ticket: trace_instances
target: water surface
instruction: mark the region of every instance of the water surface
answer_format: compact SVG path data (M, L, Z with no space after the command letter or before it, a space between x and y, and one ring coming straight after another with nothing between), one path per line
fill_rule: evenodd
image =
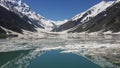
M6 39L1 39L0 42L0 68L120 68L120 36L118 35L109 35L97 36L82 35L75 37L76 36L58 37L52 37L42 38L24 39L20 38Z
M99 65L95 64L83 57L75 54L69 53L65 54L64 52L63 54L59 52L61 51L57 50L52 50L54 51L49 51L38 57L31 62L31 64L27 67L30 68L101 68Z

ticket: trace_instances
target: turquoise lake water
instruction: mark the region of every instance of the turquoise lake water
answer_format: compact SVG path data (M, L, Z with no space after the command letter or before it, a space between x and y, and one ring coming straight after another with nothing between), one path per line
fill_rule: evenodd
M100 66L95 64L81 56L76 55L71 53L64 54L60 53L59 49L58 51L52 50L54 51L49 51L40 56L33 60L29 66L27 67L30 68L102 68Z
M33 39L1 39L0 42L0 68L120 68L120 36L112 35L108 35L106 36L91 36L72 38L74 37L64 38L51 38Z
M26 67L24 65L23 63L26 62L30 62L29 63L28 67L27 65L26 68L102 68L98 65L93 63L85 58L81 56L75 55L77 54L68 53L64 54L66 53L60 53L60 50L51 50L53 51L48 51L41 55L36 57L36 58L31 60L25 59L23 61L22 65L20 62L21 65L18 65L21 66L21 67L18 67L20 68ZM14 63L19 62L17 61L22 58L19 57L22 57L26 55L31 51L28 50L24 51L20 51L10 52L4 53L0 53L0 66L1 66L3 65L9 61L11 61L7 67L10 68L12 65L12 68L19 68L17 67L19 66L16 64Z

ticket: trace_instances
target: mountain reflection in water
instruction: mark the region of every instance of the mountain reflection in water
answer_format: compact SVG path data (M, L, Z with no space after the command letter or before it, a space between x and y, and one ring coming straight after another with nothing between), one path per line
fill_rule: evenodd
M120 68L120 46L120 36L118 35L111 35L95 36L83 35L85 36L74 37L76 36L71 36L63 38L64 37L57 37L51 38L51 37L40 39L19 39L15 38L10 40L5 39L0 40L0 68L32 68L36 66L45 68L46 66L56 68L60 67L67 68L69 67L74 68L75 66L80 67L84 67L86 66L94 68ZM45 66L43 65L48 64ZM60 63L59 64L59 65L56 64Z

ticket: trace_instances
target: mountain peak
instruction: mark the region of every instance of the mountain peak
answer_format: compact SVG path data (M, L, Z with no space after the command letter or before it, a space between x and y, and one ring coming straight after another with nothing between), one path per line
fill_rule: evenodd
M51 28L49 29L53 28L54 25L52 21L46 19L41 15L35 12L30 9L29 5L28 5L21 0L0 0L0 6L1 6L12 12L13 12L21 17L22 19L30 24L35 26L35 28L40 28L44 29L42 28L46 29Z
M66 22L58 27L52 30L55 31L62 31L70 29L75 28L80 25L83 24L87 23L88 21L92 19L96 16L102 12L105 12L106 11L108 7L112 6L115 2L116 1L101 1L101 2L93 6L87 10L79 14L78 14L75 16L70 20Z
M101 12L106 10L107 8L108 7L114 3L114 1L101 1L101 2L95 5L89 9L81 13L76 15L76 16L72 18L73 21L79 19L80 17L81 19L82 17L81 22L85 22L89 20L91 18L95 16Z

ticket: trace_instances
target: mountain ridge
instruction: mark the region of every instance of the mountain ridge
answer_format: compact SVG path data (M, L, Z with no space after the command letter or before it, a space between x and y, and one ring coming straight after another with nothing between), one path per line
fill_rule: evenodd
M68 31L71 32L89 32L87 33L93 32L97 32L102 33L108 31L112 32L110 33L119 32L120 31L119 26L120 26L119 21L120 23L120 16L119 18L120 11L119 7L120 7L119 3L120 5L120 2L116 2L118 3L114 3L112 6L108 7L106 11L100 13L92 19L87 22L84 23L86 24L82 24L76 27L72 30Z
M78 14L72 18L67 22L66 22L60 26L52 30L55 32L58 32L65 31L69 33L70 32L74 33L75 32L79 32L77 33L81 32L85 32L90 33L88 32L102 31L100 32L104 31L102 32L106 31L110 31L109 30L96 30L101 28L98 27L94 28L93 27L94 25L90 27L89 26L93 24L92 21L94 21L96 18L97 16L98 18L104 16L102 17L107 17L108 16L109 19L110 13L111 13L111 14L115 12L111 12L109 13L109 17L107 14L105 14L106 11L107 13L111 6L112 8L114 5L119 3L119 0L116 1L102 1L99 3L95 5L89 9L85 11L82 13ZM100 22L101 20L102 22L102 19L98 21L97 20L96 24ZM109 10L111 11L113 10ZM91 20L91 24L90 22ZM104 29L104 27L102 28ZM92 29L94 30L91 30Z
M53 22L44 18L44 17L39 14L38 14L30 9L30 8L27 4L22 2L22 0L17 0L19 1L15 0L1 0L0 2L0 6L1 5L6 8L10 11L11 11L17 14L22 18L24 19L24 17L26 18L26 16L29 20L28 21L28 23L30 23L39 28L45 28L43 29L47 28L50 28L54 26ZM27 19L25 19L26 21Z
M114 26L115 24L108 24L110 22L106 21L108 23L104 24L104 28L103 25L103 24L99 26L95 24L99 23L105 19L108 19L108 18L113 19L114 18L110 17L110 13L116 18L114 20L119 22L119 18L118 16L117 13L119 13L118 8L116 12L115 10L116 13L111 12L108 11L113 11L112 9L117 9L115 8L111 8L120 2L118 1L120 0L115 1L111 1L105 2L107 1L102 1L99 3L95 5L89 9L73 17L69 20L59 21L57 22L62 22L62 24L55 24L56 21L48 20L39 14L38 14L31 10L29 6L25 3L22 2L22 0L1 0L0 3L0 8L1 16L0 22L1 20L0 29L1 34L9 35L13 32L9 32L9 30L20 33L24 34L24 31L30 31L34 33L34 32L38 32L39 33L41 31L48 31L52 30L53 32L57 32L66 31L66 29L68 33L70 32L74 33L75 32L89 32L102 31L106 31L114 29L117 27L117 28L120 26ZM118 32L115 30L113 30L113 32ZM112 25L115 27L113 29ZM8 29L7 31L3 29ZM119 8L119 4L117 7ZM119 25L118 22L117 24ZM105 17L109 17L107 18ZM114 22L113 20L112 22ZM101 30L102 29L104 30Z

